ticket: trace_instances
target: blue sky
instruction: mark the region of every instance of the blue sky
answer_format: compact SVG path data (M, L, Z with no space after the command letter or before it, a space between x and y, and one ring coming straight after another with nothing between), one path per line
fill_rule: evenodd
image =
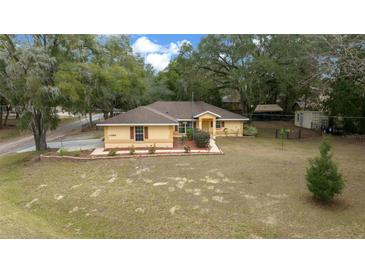
M195 49L197 47L200 41L205 35L199 34L143 34L141 35L131 35L131 40L132 46L134 53L139 55L143 57L146 64L152 65L156 71L160 71L167 67L170 62L176 57L179 51L180 46L185 42L191 43Z

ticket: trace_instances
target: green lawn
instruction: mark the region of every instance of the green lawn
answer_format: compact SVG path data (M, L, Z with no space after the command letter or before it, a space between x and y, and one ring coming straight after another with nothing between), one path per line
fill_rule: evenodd
M282 152L280 140L259 137L255 138L219 138L218 143L226 155L103 160L84 162L56 161L48 160L39 161L32 153L0 158L0 237L5 238L280 238L363 238L365 234L365 186L364 181L365 143L357 143L341 137L332 139L336 159L347 183L344 193L330 205L315 204L306 188L304 177L308 159L318 154L319 138L299 141L287 141Z

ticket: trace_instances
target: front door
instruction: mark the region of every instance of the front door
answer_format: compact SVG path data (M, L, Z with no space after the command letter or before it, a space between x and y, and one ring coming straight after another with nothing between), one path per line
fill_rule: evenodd
M202 122L202 130L209 133L210 123L210 121L204 120Z

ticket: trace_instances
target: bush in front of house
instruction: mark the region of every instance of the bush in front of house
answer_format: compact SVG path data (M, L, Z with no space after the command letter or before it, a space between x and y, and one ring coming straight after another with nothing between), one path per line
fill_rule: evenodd
M186 136L182 135L183 136L180 136L179 140L180 138L180 141L181 144L185 144L186 140Z
M247 136L257 136L258 132L257 128L252 126L248 126L244 128L244 135Z
M191 147L188 145L184 145L185 154L186 153L190 153L191 151Z
M115 149L111 149L108 154L108 156L116 156L117 154L117 150Z
M61 148L58 152L59 155L61 156L65 156L80 157L81 153L81 149L77 151L69 151L63 148Z
M210 134L204 131L199 130L195 130L194 135L194 140L197 146L197 147L202 148L208 147L210 139Z
M325 202L331 201L334 197L336 195L341 193L344 186L344 182L340 173L337 168L336 164L332 160L331 145L325 138L320 145L320 156L310 160L310 166L307 170L306 178L307 182L307 186L310 192L312 192L315 199Z
M156 151L156 144L154 144L154 145L149 147L148 149L148 153L150 154L154 154Z
M192 128L187 128L186 131L186 136L189 141L192 141L193 140L193 136L194 134L193 135L194 131L193 133L194 129Z
M130 148L129 146L129 154L131 155L135 154L135 148L133 144Z

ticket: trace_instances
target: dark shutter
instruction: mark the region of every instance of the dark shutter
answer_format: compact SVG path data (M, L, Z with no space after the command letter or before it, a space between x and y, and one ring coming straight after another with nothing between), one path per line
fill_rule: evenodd
M213 127L213 121L211 121L211 127Z
M144 139L148 139L148 127L144 127Z
M134 127L130 127L130 139L134 139Z
M176 124L175 128L175 132L179 131L178 130L178 126Z
M224 121L221 122L221 127L224 127Z

